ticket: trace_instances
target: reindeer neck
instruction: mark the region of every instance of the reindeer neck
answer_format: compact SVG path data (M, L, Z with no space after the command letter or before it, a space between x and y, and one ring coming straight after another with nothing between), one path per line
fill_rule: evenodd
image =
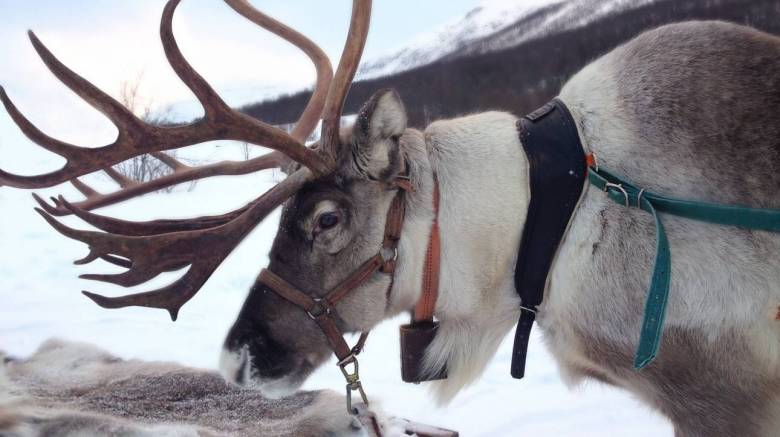
M434 217L433 198L433 174L427 149L422 132L409 128L401 138L400 145L408 167L407 172L411 179L413 190L406 195L406 215L399 245L399 257L392 289L387 307L388 314L393 315L406 311L411 311L420 296L424 260L432 222Z

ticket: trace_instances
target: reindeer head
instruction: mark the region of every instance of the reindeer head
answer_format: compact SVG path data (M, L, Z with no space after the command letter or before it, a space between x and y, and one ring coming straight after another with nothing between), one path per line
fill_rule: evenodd
M363 106L353 127L342 130L336 156L337 167L334 173L306 184L284 205L281 221L270 255L269 271L305 294L320 298L360 268L366 261L376 257L383 245L388 211L399 190L395 180L406 170L400 144L406 127L406 115L396 92L385 90L377 93ZM283 394L298 387L305 377L328 357L331 349L317 322L297 305L282 297L261 280L251 291L226 341L221 364L225 375L236 382L249 383L270 395ZM340 331L366 332L386 315L387 295L391 284L392 272L378 272L344 296L333 315ZM395 256L392 251L384 255L389 259Z
M35 196L41 208L36 210L60 233L88 244L90 252L79 264L101 259L128 269L117 275L82 275L86 278L127 286L142 284L163 272L189 267L180 279L162 289L119 297L109 297L83 292L98 304L107 308L139 306L167 309L174 321L181 306L194 296L229 253L274 209L284 203L281 223L271 251L269 270L264 274L291 291L286 295L262 280L253 289L226 340L222 366L229 378L241 383L252 380L267 391L286 391L299 385L307 375L329 355L328 342L342 359L349 351L332 339L341 332L365 331L385 316L386 294L392 278L388 273L394 264L394 243L388 243L388 222L399 232L403 214L397 178L407 170L401 147L406 130L406 114L395 91L379 91L364 105L353 128L340 129L343 103L359 62L368 32L371 0L354 0L348 39L335 76L324 52L304 36L253 8L246 0L225 0L236 12L297 46L311 58L317 68L317 83L310 100L293 131L289 134L231 109L182 56L172 32L172 17L180 0L168 0L161 22L161 37L169 63L205 108L205 118L187 126L161 127L144 123L112 98L61 64L31 32L32 43L46 65L61 81L111 120L120 131L115 142L96 150L67 144L43 134L23 116L0 87L0 99L17 125L34 142L68 160L62 169L38 176L20 176L0 171L0 185L29 189L47 187L70 181L87 199L73 204L59 196L52 205ZM181 220L130 222L95 214L89 211L168 186L210 176L243 174L274 167L284 168L289 177L241 209L223 215ZM198 167L185 166L162 151L214 140L235 140L272 148L275 152L246 162L224 162ZM173 169L173 173L149 182L128 181L110 166L147 152ZM122 186L114 193L100 194L77 178L102 169ZM76 230L62 225L53 216L74 214L104 232ZM322 118L321 142L309 148L303 144ZM348 294L338 284L349 281ZM319 309L322 297L329 304ZM335 288L337 299L327 292ZM339 300L338 313L331 308Z

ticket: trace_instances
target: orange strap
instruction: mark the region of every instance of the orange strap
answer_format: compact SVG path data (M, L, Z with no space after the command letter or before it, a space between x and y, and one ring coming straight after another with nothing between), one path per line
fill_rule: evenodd
M598 169L598 161L596 156L594 153L590 153L586 155L586 163L589 168L591 167L597 169Z
M440 236L438 219L439 211L439 189L437 177L434 175L434 193L433 197L434 205L434 218L428 244L425 261L422 283L422 290L420 298L415 306L413 318L413 322L432 322L439 290L440 261Z

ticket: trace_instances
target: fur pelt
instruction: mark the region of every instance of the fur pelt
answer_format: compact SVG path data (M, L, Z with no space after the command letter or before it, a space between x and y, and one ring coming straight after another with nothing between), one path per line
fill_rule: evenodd
M365 432L346 414L343 396L329 391L301 392L282 399L268 400L257 392L230 385L215 373L170 363L123 360L90 345L49 340L30 359L18 360L0 353L0 433L3 437L103 435L108 436L218 436L241 435L284 436L362 436Z

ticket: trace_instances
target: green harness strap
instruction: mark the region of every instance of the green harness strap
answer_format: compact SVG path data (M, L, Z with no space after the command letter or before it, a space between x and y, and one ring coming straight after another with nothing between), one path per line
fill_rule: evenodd
M645 306L644 318L639 342L634 361L634 369L641 369L650 363L655 357L659 349L669 292L671 269L671 256L668 241L658 212L716 224L736 226L741 228L780 232L780 210L753 208L683 200L666 197L639 188L605 170L589 167L589 182L603 191L614 201L628 207L637 207L652 214L655 220L656 232L656 254L652 277Z

